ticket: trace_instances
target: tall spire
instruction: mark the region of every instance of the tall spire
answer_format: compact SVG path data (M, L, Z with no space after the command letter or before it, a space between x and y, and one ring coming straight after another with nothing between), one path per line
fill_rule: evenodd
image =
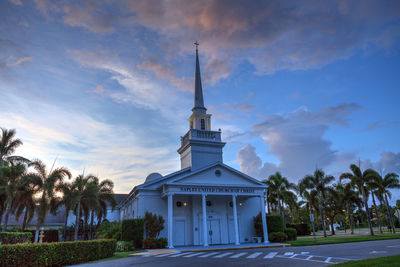
M200 113L206 113L206 109L207 110L204 106L203 94L202 89L201 76L200 71L200 67L198 53L198 47L199 43L197 41L194 43L196 47L196 61L195 80L195 93L194 106L192 110L193 112Z

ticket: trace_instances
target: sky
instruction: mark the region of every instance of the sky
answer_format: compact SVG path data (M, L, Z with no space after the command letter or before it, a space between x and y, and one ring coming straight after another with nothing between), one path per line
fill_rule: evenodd
M194 97L195 48L193 44L198 39L205 105L212 116L212 129L222 129L225 163L261 180L278 171L294 183L319 167L337 177L343 172L347 172L351 163L360 163L363 169L371 167L384 174L392 171L400 173L400 106L400 1L269 1L206 0L202 1L104 0L89 1L3 0L0 4L0 127L17 130L17 136L25 143L15 153L31 159L40 158L50 167L56 159L56 166L67 166L75 176L83 171L97 175L102 179L113 179L116 193L127 193L136 185L141 184L149 173L158 172L164 175L180 169L179 155L180 137L186 133ZM398 189L391 201L400 198Z

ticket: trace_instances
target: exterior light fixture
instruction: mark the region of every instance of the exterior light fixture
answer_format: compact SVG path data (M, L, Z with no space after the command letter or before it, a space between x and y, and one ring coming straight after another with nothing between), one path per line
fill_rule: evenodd
M184 206L186 207L187 206L187 202L184 202L183 205Z
M239 205L242 206L243 204L244 203L240 202Z

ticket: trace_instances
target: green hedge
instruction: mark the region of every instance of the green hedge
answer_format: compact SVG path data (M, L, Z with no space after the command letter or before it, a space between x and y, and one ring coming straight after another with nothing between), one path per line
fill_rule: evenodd
M269 241L272 242L283 242L288 240L288 237L286 233L282 232L273 232L269 234Z
M100 240L84 241L62 242L52 243L28 244L0 245L0 266L60 266L76 264L95 260L113 256L115 249L116 241L111 239L98 239Z
M284 233L287 234L288 238L289 241L293 241L297 239L297 233L296 229L292 228L286 228L285 230L284 228Z
M28 232L0 232L0 244L13 244L30 242L32 238L32 233Z
M284 228L283 227L283 221L281 216L279 215L266 215L268 233L277 232L283 232ZM256 216L255 216L253 220L255 229L257 236L262 237L263 237L263 233L262 222L261 213L260 213Z
M135 248L142 248L142 244L144 233L144 219L128 219L122 221L121 232L121 237L122 241L132 241L134 242Z
M134 245L133 241L117 241L116 246L116 252L125 252L134 250Z
M295 224L288 224L285 226L296 229L298 237L299 236L306 235L310 235L311 233L310 227L309 224L303 223L299 223Z

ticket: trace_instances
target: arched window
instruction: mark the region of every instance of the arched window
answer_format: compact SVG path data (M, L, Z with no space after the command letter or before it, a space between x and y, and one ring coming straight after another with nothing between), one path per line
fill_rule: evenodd
M205 130L205 120L203 119L201 119L201 130Z

